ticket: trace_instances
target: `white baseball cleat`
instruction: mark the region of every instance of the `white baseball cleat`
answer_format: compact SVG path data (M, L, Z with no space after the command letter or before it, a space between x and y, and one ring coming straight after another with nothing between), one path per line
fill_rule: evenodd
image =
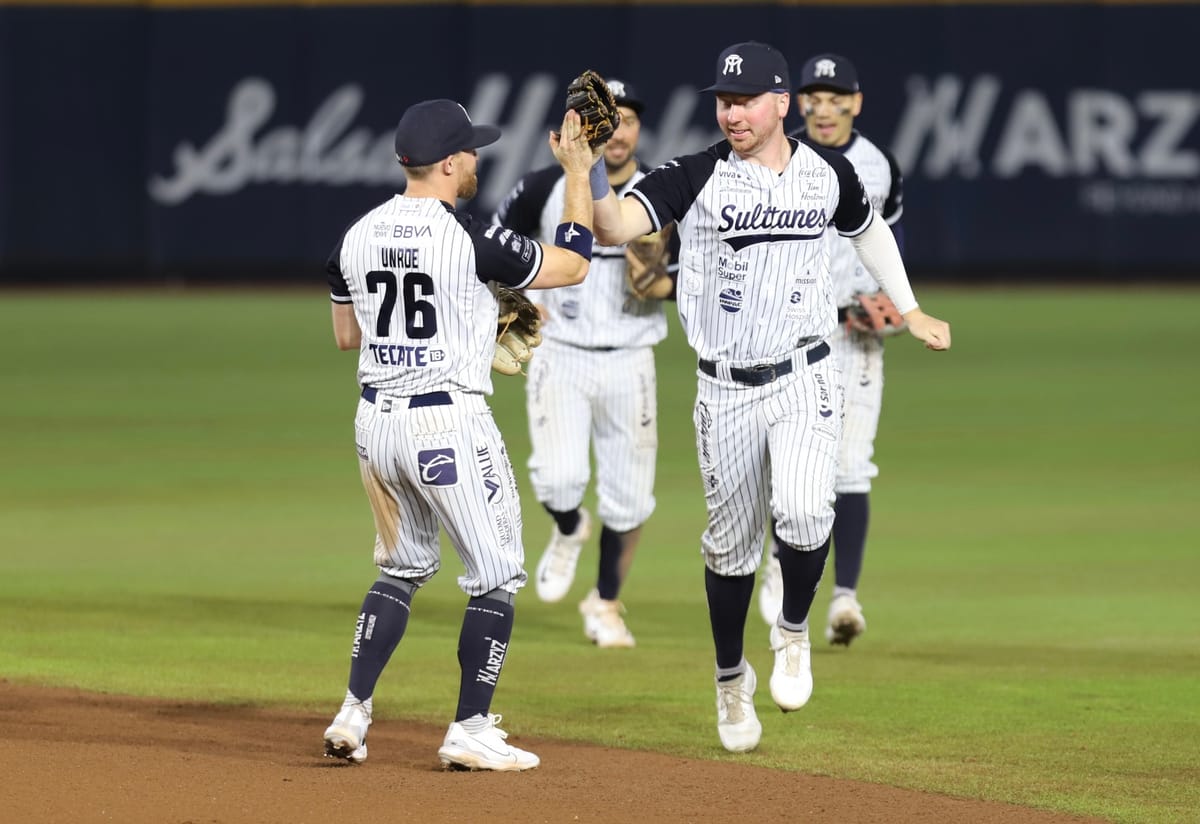
M521 771L537 767L540 763L539 756L506 743L507 733L496 726L503 718L497 714L488 714L488 727L480 732L468 732L459 721L451 723L442 745L437 752L444 767L451 769L509 771Z
M770 634L770 647L775 653L774 668L769 682L771 695L782 711L787 712L797 710L804 706L811 696L813 689L810 655L809 631L793 632L776 626L772 627Z
M778 557L773 555L773 546L767 550L767 556L761 568L761 572L758 602L760 613L765 623L772 626L776 623L782 607L783 595L783 583L780 563Z
M760 741L762 729L754 708L754 694L757 685L755 670L747 663L745 673L731 680L716 682L717 729L722 744L726 750L733 752L746 752L755 749Z
M853 595L843 594L834 598L830 604L827 627L825 631L826 640L832 644L849 646L852 640L865 632L866 623L862 608Z
M371 716L361 702L342 707L324 734L325 756L344 759L356 764L364 763L367 757L366 735L371 722Z
M535 580L537 594L540 600L551 603L560 601L567 593L573 582L577 563L583 544L591 535L591 520L587 510L581 508L579 522L574 532L566 536L558 530L557 525L553 527L552 536L537 566Z
M631 648L635 646L635 640L622 619L623 606L619 601L601 599L594 588L579 605L579 610L584 620L584 635L601 648Z

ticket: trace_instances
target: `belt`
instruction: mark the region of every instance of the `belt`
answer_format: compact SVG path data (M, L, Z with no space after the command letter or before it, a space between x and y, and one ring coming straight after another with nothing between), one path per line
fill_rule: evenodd
M449 405L453 404L450 393L443 391L409 396L408 408L415 408L444 405ZM377 402L378 390L373 387L362 387L361 398L373 404Z
M734 381L751 386L762 386L793 372L793 360L789 358L773 364L762 364L748 368L730 367L729 374ZM824 342L806 351L805 358L808 365L814 364L825 358L831 351L828 342ZM701 358L698 363L700 371L711 377L717 377L717 363Z

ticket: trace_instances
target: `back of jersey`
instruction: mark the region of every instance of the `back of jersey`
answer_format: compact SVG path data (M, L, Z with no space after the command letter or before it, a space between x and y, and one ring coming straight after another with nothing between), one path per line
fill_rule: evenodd
M358 376L360 384L401 397L440 391L461 391L488 394L492 391L490 366L495 344L497 306L494 293L477 275L476 255L471 237L452 208L435 198L409 198L398 195L364 215L345 233L337 260L362 333Z

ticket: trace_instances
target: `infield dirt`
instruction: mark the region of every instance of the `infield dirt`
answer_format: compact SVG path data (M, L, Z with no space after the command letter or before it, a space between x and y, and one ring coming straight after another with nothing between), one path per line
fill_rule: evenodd
M321 737L327 718L293 712L166 701L19 685L0 680L0 821L25 823L218 824L424 822L598 822L826 822L849 823L966 822L988 824L1088 822L1094 819L738 764L584 745L513 735L514 742L541 755L542 767L520 774L446 772L435 756L444 728L381 718L370 730L370 760L360 767L322 757Z

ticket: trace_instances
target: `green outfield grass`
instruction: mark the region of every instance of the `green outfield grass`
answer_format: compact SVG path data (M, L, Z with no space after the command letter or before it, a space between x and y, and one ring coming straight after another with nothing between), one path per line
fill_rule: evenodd
M544 605L528 590L519 600L513 646L495 702L512 731L850 778L1137 822L1195 821L1200 804L1200 539L1193 512L1200 492L1199 290L922 289L926 308L954 324L954 351L933 355L908 338L891 341L870 546L860 592L871 628L850 650L814 647L816 693L806 709L784 717L759 689L763 744L753 755L727 755L716 740L711 646L698 545L705 518L690 421L695 366L677 325L659 351L660 439L658 507L623 595L637 649L600 652L584 642L575 605L591 583L597 548L587 547L573 592L563 604ZM354 356L334 349L325 294L312 292L0 293L0 329L4 329L0 432L0 677L110 692L296 707L311 711L316 735L342 698L356 608L373 576L371 518L359 484L353 442ZM463 600L454 583L461 564L448 552L444 573L417 596L408 634L376 692L376 717L447 722L458 689L455 648ZM522 379L499 379L494 404L525 494L526 544L532 567L550 530L529 490ZM746 654L762 674L771 669L766 627L753 610ZM830 573L813 608L819 624L829 599Z

